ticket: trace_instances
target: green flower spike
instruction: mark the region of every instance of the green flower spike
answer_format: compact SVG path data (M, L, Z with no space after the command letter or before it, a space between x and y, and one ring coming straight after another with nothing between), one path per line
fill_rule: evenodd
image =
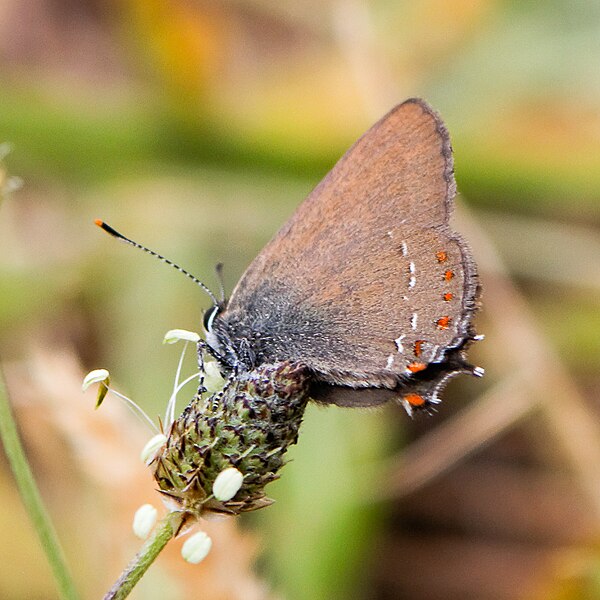
M195 520L208 513L237 514L261 508L273 503L263 492L266 485L279 477L278 472L285 463L284 456L289 446L295 443L308 398L308 379L305 367L286 362L265 365L253 371L230 378L223 390L206 397L196 397L172 425L165 445L150 464L159 487L172 509L182 511L186 520ZM233 472L223 475L232 467L240 473L239 487L230 498L221 489L224 477L231 478Z

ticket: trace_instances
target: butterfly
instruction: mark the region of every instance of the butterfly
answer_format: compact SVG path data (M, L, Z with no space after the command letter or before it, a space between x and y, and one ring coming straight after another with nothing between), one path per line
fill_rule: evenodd
M396 400L412 415L413 410L431 410L439 401L439 394L448 380L461 372L481 376L484 370L466 362L466 349L479 338L471 322L478 307L480 291L476 266L467 244L449 225L456 190L451 145L446 127L435 111L422 99L410 99L397 106L366 132L344 155L248 267L228 300L216 301L204 316L207 346L227 373L253 370L262 365L287 361L304 365L310 373L310 395L315 401L343 406L372 406Z

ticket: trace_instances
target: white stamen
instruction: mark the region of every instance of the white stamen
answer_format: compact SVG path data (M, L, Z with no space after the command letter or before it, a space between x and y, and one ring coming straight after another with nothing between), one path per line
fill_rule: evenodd
M198 371L187 378L180 383L178 385L173 391L168 403L167 408L167 419L165 425L167 432L171 425L174 420L174 408L176 400L177 395L181 389L191 381L198 380L202 376L202 372Z
M146 444L139 455L143 463L148 463L153 460L157 452L167 441L167 438L164 434L160 433L152 437Z
M144 504L135 512L133 523L133 531L136 536L141 539L146 539L152 530L156 522L158 513L156 508L149 504Z
M183 347L182 353L181 353L177 368L172 393L166 408L165 415L165 422L167 429L174 420L175 416L175 408L177 389L179 385L179 380L181 373L182 366L186 350L189 342L186 340ZM165 337L164 344L166 341L168 336L174 331L184 331L182 330L171 330ZM178 339L183 339L179 337L172 342L166 342L169 343L174 343Z
M244 476L239 470L233 467L229 467L220 472L217 476L213 484L212 489L215 498L220 501L228 501L232 499L242 486Z
M186 330L180 329L169 330L164 336L163 343L168 344L173 344L180 340L186 341L190 341L196 343L199 341L200 337L197 333Z
M223 389L226 380L222 377L217 361L207 361L204 366L205 376L204 385L209 393L213 393Z
M196 564L202 561L208 554L212 546L212 539L204 532L200 531L189 538L183 545L181 551L182 557L189 563Z
M119 398L124 402L128 409L132 411L138 418L147 423L154 432L158 434L158 428L141 407L132 400L126 396L109 387L110 381L109 372L105 369L97 369L88 373L84 379L82 387L84 391L91 385L95 383L100 383L101 385L97 399L96 408L100 406L108 392Z
M114 395L121 399L125 404L128 409L138 418L149 425L152 430L156 433L159 432L157 427L152 420L140 406L128 397L113 389L109 388L109 392Z
M92 385L96 383L103 383L109 381L109 372L105 369L97 369L88 373L85 377L82 384L82 390L85 391Z

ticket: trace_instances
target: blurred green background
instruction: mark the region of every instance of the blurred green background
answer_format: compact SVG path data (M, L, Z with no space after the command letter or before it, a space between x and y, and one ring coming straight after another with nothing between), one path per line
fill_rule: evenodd
M208 299L186 279L103 235L92 223L97 217L187 268L216 290L215 263L224 262L226 290L232 289L243 270L347 147L378 118L405 97L423 96L444 116L453 140L460 200L508 266L510 281L533 315L529 322L575 383L588 422L598 420L600 327L600 3L594 0L523 2L505 0L319 1L284 3L267 0L164 1L150 0L0 0L0 141L13 145L0 170L23 178L23 189L7 196L0 207L0 352L27 446L74 572L87 598L100 597L136 546L128 530L115 529L103 549L128 544L125 557L105 570L105 555L93 543L109 529L110 511L89 499L111 493L59 458L82 453L70 410L60 415L63 430L44 417L44 387L30 394L40 405L16 400L25 382L38 381L30 358L69 352L84 369L108 367L117 388L134 397L151 414L162 412L172 386L178 352L161 346L162 334L175 327L198 331ZM578 496L565 498L566 480L543 487L549 503L540 509L553 523L515 536L510 524L454 509L452 523L438 505L467 506L456 488L446 504L447 488L430 488L429 496L378 502L381 464L415 439L422 439L512 371L506 354L527 369L530 348L522 339L496 353L493 334L473 355L490 373L484 383L458 380L450 385L442 415L413 423L397 410L355 411L310 407L292 461L269 491L276 505L235 522L254 539L247 570L262 591L187 589L181 580L193 581L193 570L176 574L159 565L149 573L137 598L478 598L600 598L597 536L600 520ZM55 593L35 537L20 506L7 468L0 479L3 534L0 548L0 598L51 598ZM529 420L487 451L485 461L511 469L527 464L534 475L564 472L557 447ZM486 295L478 329L488 334L507 316L489 309ZM483 495L479 475L466 488L488 508L503 498ZM527 473L524 479L520 508L536 505ZM576 501L580 508L568 517L556 507ZM209 575L227 579L227 561ZM507 555L522 565L523 573L513 580L514 568ZM57 374L55 394L67 388Z

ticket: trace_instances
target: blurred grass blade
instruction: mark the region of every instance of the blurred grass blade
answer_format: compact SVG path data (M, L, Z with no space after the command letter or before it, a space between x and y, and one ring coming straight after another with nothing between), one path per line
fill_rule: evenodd
M66 564L65 558L56 533L42 500L19 438L15 421L11 410L2 372L0 370L0 438L2 442L26 509L32 521L50 565L60 591L60 596L65 600L77 600L79 597Z

